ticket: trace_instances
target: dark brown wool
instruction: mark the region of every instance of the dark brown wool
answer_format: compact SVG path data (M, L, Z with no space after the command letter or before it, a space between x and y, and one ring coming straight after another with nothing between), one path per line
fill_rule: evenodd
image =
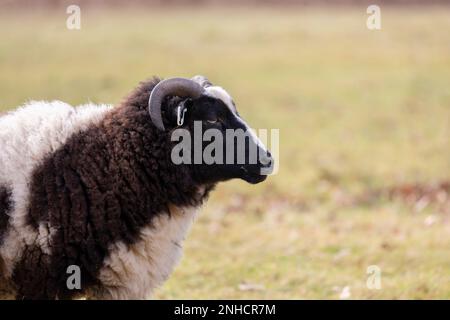
M98 124L71 137L65 145L45 159L42 165L33 172L28 223L35 228L42 224L58 228L50 244L52 255L47 257L37 246L27 247L21 260L16 266L13 273L13 281L18 290L17 298L35 299L72 298L76 292L66 289L67 269L68 265L79 265L82 273L82 290L95 285L98 273L108 253L108 246L117 241L123 241L128 244L134 244L141 229L151 224L152 217L162 214L170 214L168 207L170 203L177 206L200 205L212 187L199 195L198 184L192 178L189 167L175 166L170 159L171 145L169 134L159 131L152 123L147 109L149 94L158 81L154 79L143 83L126 99Z
M4 186L0 186L0 246L2 243L3 237L8 225L9 217L7 214L11 209L12 204L11 199L11 190Z

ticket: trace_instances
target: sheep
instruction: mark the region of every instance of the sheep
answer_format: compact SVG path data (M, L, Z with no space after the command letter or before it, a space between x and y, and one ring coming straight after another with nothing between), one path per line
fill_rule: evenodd
M116 106L87 104L76 108L62 102L32 102L0 118L0 297L20 299L146 299L167 279L180 259L182 251L182 243L201 206L218 183L232 179L242 179L250 183L258 183L265 180L268 173L262 173L262 168L270 168L273 164L272 157L255 135L251 134L251 141L263 154L257 163L174 164L171 157L174 144L170 134L179 129L191 131L199 120L205 128L214 128L220 131L239 128L250 132L247 124L238 114L231 96L222 88L214 85L202 75L191 79L175 78L163 80L156 78L144 81ZM79 266L81 277L81 288L69 288L67 284L69 266ZM184 121L180 123L181 107Z

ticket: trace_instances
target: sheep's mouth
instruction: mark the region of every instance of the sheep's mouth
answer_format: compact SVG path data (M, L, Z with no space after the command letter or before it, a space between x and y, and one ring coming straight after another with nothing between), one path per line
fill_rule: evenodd
M247 182L252 184L256 184L264 181L267 177L267 175L264 175L260 173L260 170L255 170L257 171L250 170L245 167L242 166L241 168L240 166L241 178Z

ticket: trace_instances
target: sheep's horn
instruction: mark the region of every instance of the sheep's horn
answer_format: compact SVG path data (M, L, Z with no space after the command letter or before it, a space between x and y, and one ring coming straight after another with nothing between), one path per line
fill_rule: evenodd
M156 85L153 89L150 95L149 102L149 111L152 121L156 126L159 129L163 131L165 130L162 118L161 111L161 105L163 101L164 97L169 95L183 97L181 98L189 97L194 99L199 97L203 93L204 89L197 83L189 79L183 78L172 78L163 80Z

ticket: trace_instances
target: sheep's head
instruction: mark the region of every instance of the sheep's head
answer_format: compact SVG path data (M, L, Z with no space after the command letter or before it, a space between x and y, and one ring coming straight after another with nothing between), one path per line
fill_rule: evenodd
M157 84L152 91L149 100L149 110L152 121L159 130L170 133L174 141L183 140L181 147L175 144L172 154L179 157L174 162L179 165L179 159L183 160L183 164L190 165L197 180L208 184L235 178L239 178L251 183L258 183L264 181L273 168L273 160L271 154L238 113L231 96L222 88L211 84L205 77L197 76L191 79L175 78L164 80ZM185 137L189 134L189 140ZM209 159L204 157L210 155Z

